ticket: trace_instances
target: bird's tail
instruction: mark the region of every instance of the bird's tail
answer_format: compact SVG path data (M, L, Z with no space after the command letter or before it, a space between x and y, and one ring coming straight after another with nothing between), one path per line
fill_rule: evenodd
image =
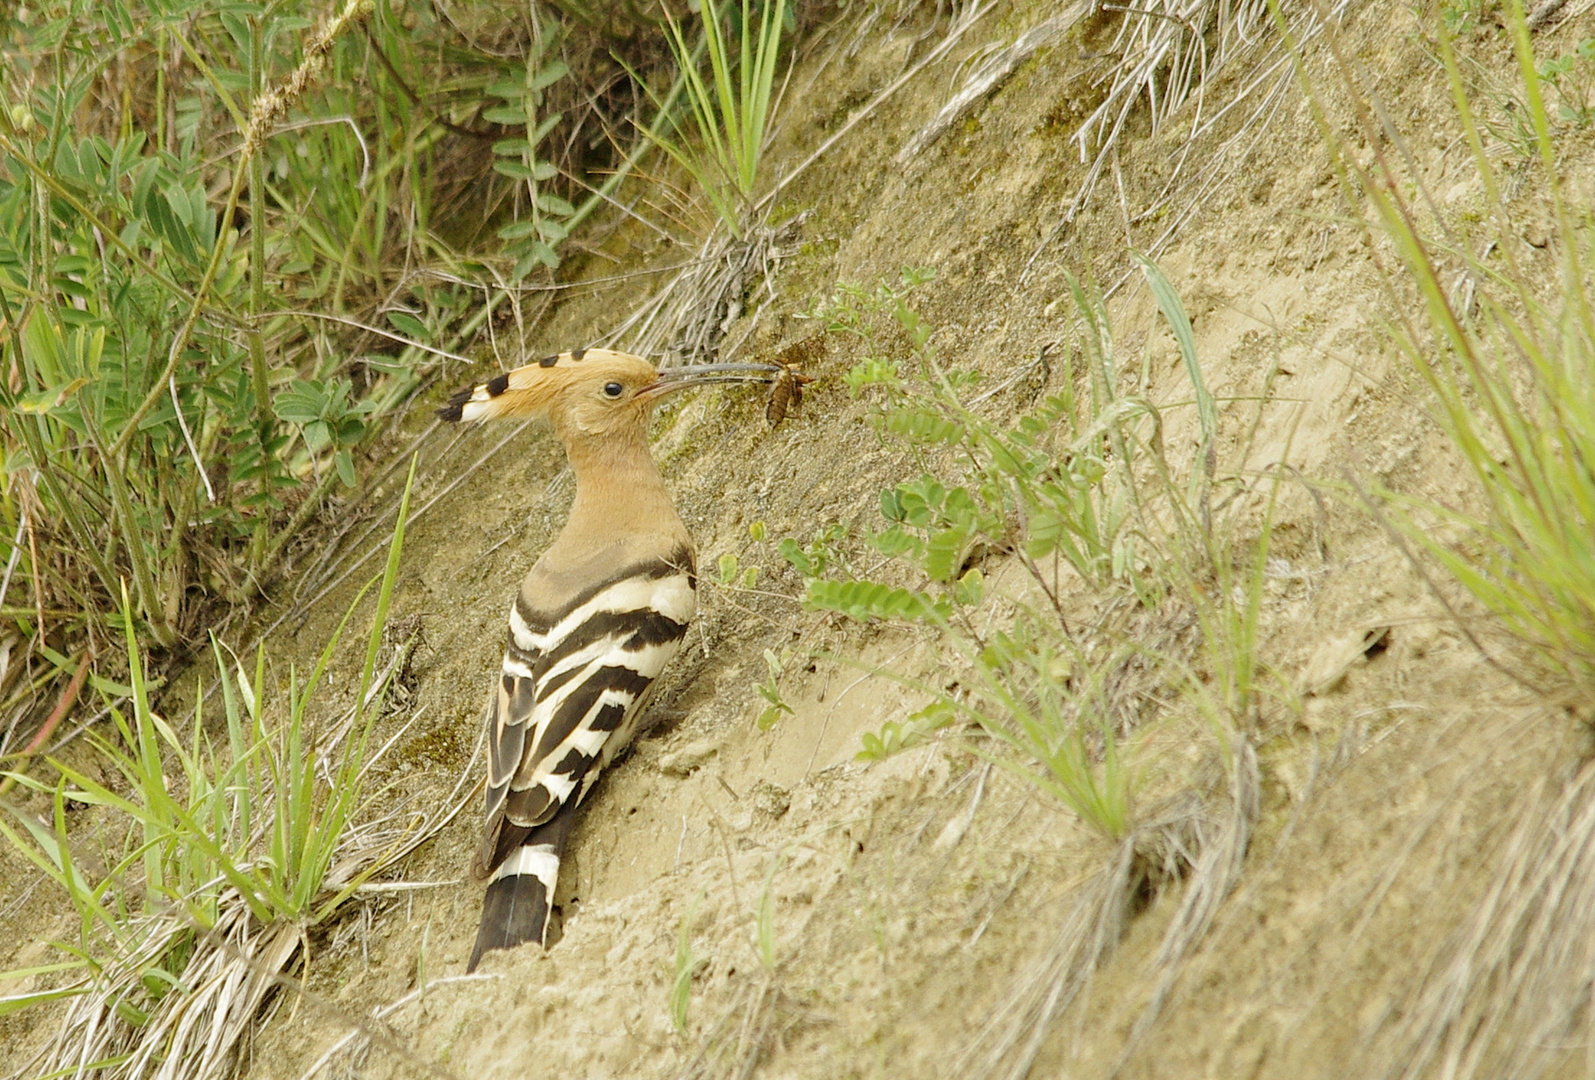
M490 875L479 930L467 970L474 971L483 955L490 950L511 948L527 942L545 945L560 867L574 807L572 799L548 823L530 828L518 845Z

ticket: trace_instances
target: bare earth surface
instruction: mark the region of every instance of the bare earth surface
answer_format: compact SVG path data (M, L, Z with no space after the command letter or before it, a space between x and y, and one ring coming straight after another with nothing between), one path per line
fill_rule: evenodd
M563 938L551 949L492 954L474 980L462 980L482 895L463 875L479 834L479 797L407 863L403 879L433 886L375 898L312 946L306 999L283 994L241 1071L254 1080L297 1080L361 1022L368 1028L327 1060L319 1076L517 1078L739 1075L824 1078L968 1075L955 1064L1007 992L1053 945L1064 910L1111 850L1060 805L946 738L871 764L854 760L862 737L925 703L876 669L934 681L941 664L933 638L873 630L805 611L773 541L838 521L878 524L878 492L919 468L873 429L838 377L861 357L849 339L833 334L816 360L805 415L771 431L755 392L713 391L673 407L655 423L656 451L700 550L701 618L666 678L656 726L590 798L562 878ZM1261 811L1238 884L1188 961L1160 984L1159 944L1181 894L1178 883L1147 899L1088 991L1049 1024L1032 1076L1327 1077L1383 1075L1395 1026L1438 951L1499 874L1502 847L1587 749L1567 712L1484 663L1356 497L1282 486L1264 615L1262 658L1284 687L1249 734L1261 764ZM937 270L917 299L944 359L1012 384L981 406L996 417L1013 416L1058 387L1056 371L1028 363L1070 332L1066 270L1109 287L1121 370L1169 406L1190 396L1178 353L1125 249L1152 249L1194 189L1157 206L1192 125L1194 102L1156 132L1140 117L1080 218L1053 234L1085 171L1070 135L1094 102L1092 57L1111 35L1091 20L1035 54L905 167L892 157L964 80L967 58L1058 13L1042 4L1000 8L852 130L780 196L780 214L808 213L784 247L772 304L729 328L744 357L813 332L795 317L840 282L870 285L908 265ZM1468 497L1418 381L1384 331L1394 312L1379 270L1388 257L1354 220L1305 96L1291 85L1254 145L1243 139L1197 213L1153 253L1191 311L1207 383L1221 402L1220 460L1229 470L1287 463L1306 479L1337 485L1354 476L1454 502ZM382 741L422 711L377 771L394 800L441 801L472 761L513 587L560 523L572 484L551 435L529 429L466 474L508 432L434 432L423 443L418 505L465 477L412 525L393 614L425 620L405 709L383 722ZM1339 45L1377 88L1445 216L1475 212L1482 196L1418 15L1380 3L1349 13ZM770 175L780 175L942 39L924 12L899 26L847 17L809 37L781 111ZM1180 787L1212 788L1212 762L1169 728L1151 727L1137 742L1144 809ZM537 327L532 356L594 342L643 295L621 287L572 297ZM354 594L350 583L270 643L275 678L313 654ZM618 231L591 262L593 277L680 260L643 229ZM794 713L759 731L765 649L815 650L780 683ZM11 967L27 962L41 923L66 920L42 891L8 917ZM1357 146L1348 100L1318 45L1309 51L1330 126ZM683 926L698 961L685 1034L673 1026L669 1002ZM1570 186L1589 196L1591 139L1575 132L1562 145ZM724 589L708 579L724 553L762 569L753 590ZM1259 72L1244 56L1207 88L1209 113ZM1192 145L1188 176L1239 131L1221 121ZM1171 407L1166 440L1183 457L1194 443L1192 409ZM1505 40L1482 34L1470 44L1488 70L1510 74ZM1595 32L1584 15L1536 40L1549 51ZM5 850L0 908L25 889L18 856ZM390 443L395 453L431 423L423 401ZM360 647L350 645L331 670L334 687L357 679ZM1066 588L1071 616L1090 618L1094 597ZM488 358L449 378L460 385L497 370ZM1585 1046L1568 1045L1565 1075L1583 1074ZM45 1032L15 1025L4 1036L31 1047ZM1529 228L1519 257L1548 260ZM1525 188L1513 204L1534 220L1537 193ZM378 1023L359 1019L420 990ZM1019 578L993 563L994 589Z

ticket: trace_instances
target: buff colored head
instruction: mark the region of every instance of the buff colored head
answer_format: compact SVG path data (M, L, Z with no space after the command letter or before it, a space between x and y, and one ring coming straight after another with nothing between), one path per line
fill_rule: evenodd
M516 417L547 417L564 440L611 436L627 429L640 430L645 427L652 404L667 393L693 386L719 382L770 382L783 370L775 364L713 364L659 370L641 357L616 351L592 349L562 353L507 372L454 395L438 415L447 421L466 422Z

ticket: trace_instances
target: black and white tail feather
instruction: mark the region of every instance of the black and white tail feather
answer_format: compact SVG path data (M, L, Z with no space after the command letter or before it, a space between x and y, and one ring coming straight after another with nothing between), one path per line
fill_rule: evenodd
M550 611L538 608L524 585L510 612L510 639L490 705L490 766L487 791L487 829L472 872L489 883L480 928L467 970L474 970L485 952L533 941L545 944L561 861L575 812L605 767L631 743L658 676L678 650L695 610L695 574L691 549L682 547L662 556L623 568Z

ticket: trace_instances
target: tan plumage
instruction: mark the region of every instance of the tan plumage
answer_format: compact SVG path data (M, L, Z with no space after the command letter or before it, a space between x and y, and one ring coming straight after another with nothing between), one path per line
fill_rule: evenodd
M671 390L718 381L769 381L783 372L777 365L711 365L658 371L642 358L606 350L583 350L547 357L456 394L438 415L453 422L532 416L548 418L564 446L576 478L576 495L566 525L524 578L510 612L510 639L489 705L490 743L486 830L471 872L490 883L470 970L487 950L545 940L561 855L575 811L601 772L633 738L657 677L679 647L695 608L695 558L691 537L678 516L645 440L652 404Z

